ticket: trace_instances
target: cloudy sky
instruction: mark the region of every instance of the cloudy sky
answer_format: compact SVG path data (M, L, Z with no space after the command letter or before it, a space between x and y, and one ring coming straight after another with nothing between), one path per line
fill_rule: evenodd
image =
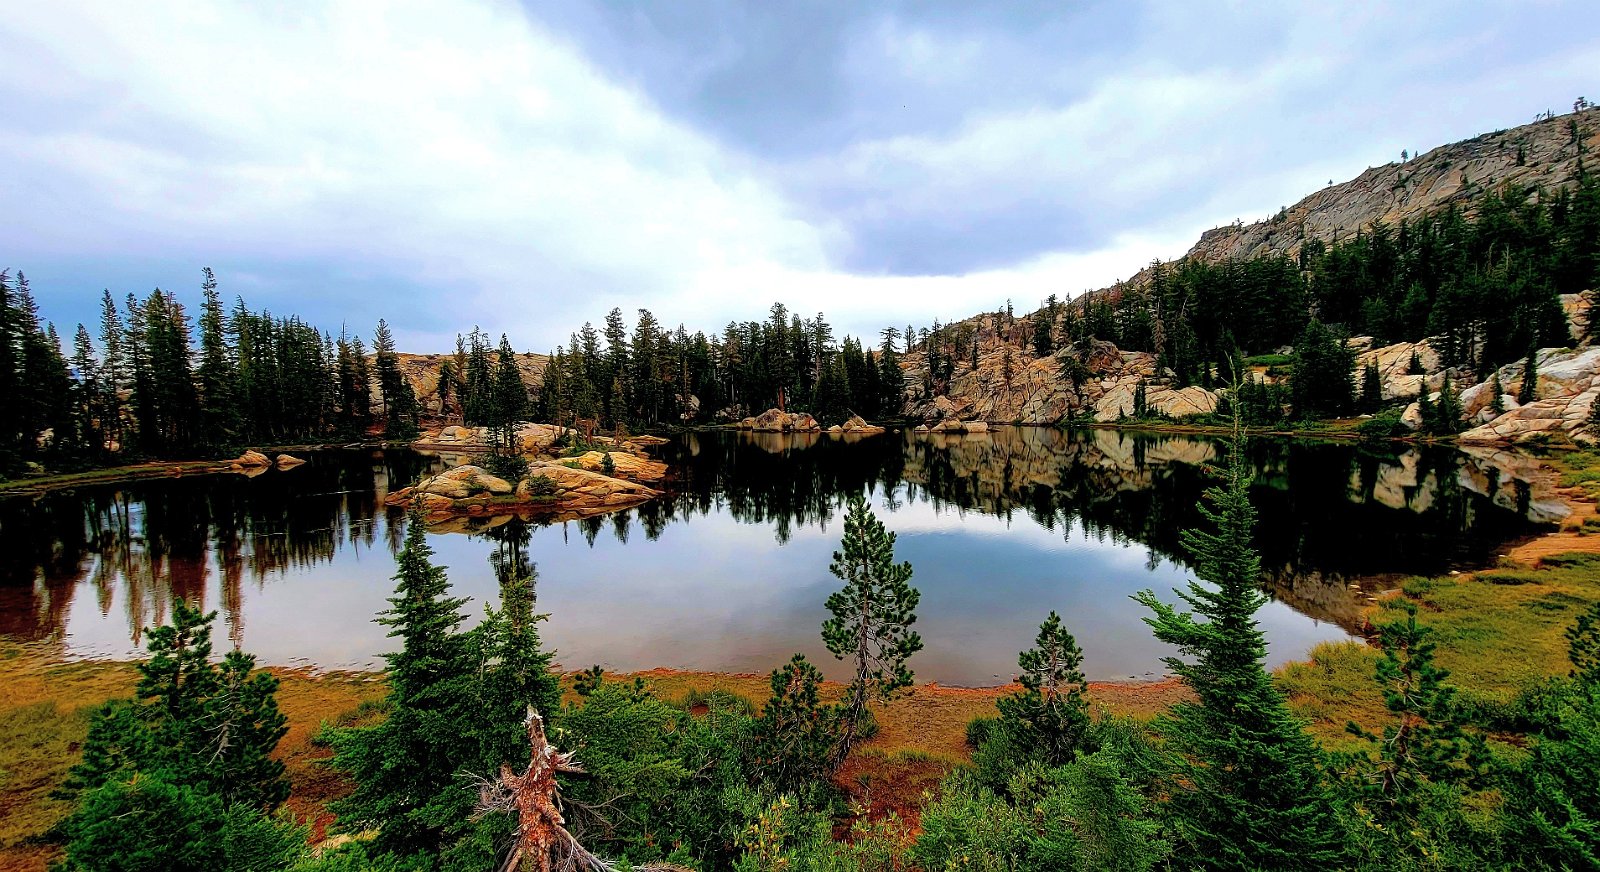
M1600 48L1588 3L1086 3L608 2L194 3L11 3L0 20L0 265L25 269L49 319L92 322L102 287L120 297L159 286L197 299L201 266L214 267L226 294L336 330L342 321L364 334L385 315L407 349L440 350L473 324L510 335L518 349L545 350L614 306L651 309L667 323L709 328L760 315L776 299L856 333L956 316L1103 285L1186 249L1204 228L1263 217L1323 185L1414 150L1521 123L1600 91Z

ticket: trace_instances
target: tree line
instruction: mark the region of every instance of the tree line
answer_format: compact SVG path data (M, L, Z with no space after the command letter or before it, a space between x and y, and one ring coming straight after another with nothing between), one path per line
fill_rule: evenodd
M68 355L53 324L42 323L25 274L0 271L0 393L15 399L15 411L0 434L0 475L16 475L30 464L68 470L139 458L197 458L227 456L245 445L369 437L408 438L416 432L418 405L385 320L380 320L372 335L371 354L361 338L342 330L337 337L295 318L250 311L241 298L225 309L212 270L204 269L198 323L175 295L157 288L142 300L130 293L120 306L105 290L97 333L79 323Z
M603 331L588 323L550 354L534 412L542 421L565 422L575 417L633 426L684 425L740 418L783 404L788 411L808 411L827 424L839 423L854 413L871 418L900 416L904 392L897 347L901 335L897 327L883 331L876 352L856 337L838 338L823 313L806 319L775 302L766 320L729 323L719 335L666 329L648 309L639 310L631 333L619 308L606 315Z
M1466 212L1452 205L1435 213L1390 225L1380 221L1332 244L1304 236L1296 257L1278 255L1210 262L1191 259L1174 264L1152 263L1146 283L1122 285L1068 305L1043 309L1051 333L1072 342L1102 338L1124 349L1156 353L1181 384L1211 385L1233 371L1238 358L1296 345L1313 321L1340 336L1372 335L1379 345L1437 337L1444 365L1477 381L1536 347L1568 345L1567 321L1558 296L1594 288L1600 276L1600 179L1580 164L1572 185L1552 191L1509 184L1482 193Z

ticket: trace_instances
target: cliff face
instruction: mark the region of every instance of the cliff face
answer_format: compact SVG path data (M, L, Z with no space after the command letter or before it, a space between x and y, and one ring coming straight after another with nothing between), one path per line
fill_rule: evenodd
M440 369L445 360L455 366L452 354L421 354L399 353L400 366L417 396L422 412L425 416L438 417L442 415L441 400L439 391ZM531 390L541 385L544 369L549 359L547 355L530 353L518 353L515 358L522 380ZM372 409L374 415L381 413L382 404L376 372L372 371L371 381ZM375 365L369 357L369 369L375 370ZM455 398L450 400L454 407Z

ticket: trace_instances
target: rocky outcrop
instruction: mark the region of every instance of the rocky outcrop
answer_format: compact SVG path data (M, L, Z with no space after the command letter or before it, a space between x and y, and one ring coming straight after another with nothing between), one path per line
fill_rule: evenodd
M432 523L456 518L518 515L556 521L605 514L638 505L660 495L658 491L641 484L557 462L531 465L528 477L513 485L474 466L461 466L421 481L417 485L391 493L384 502L393 506L418 506Z
M272 465L272 460L262 453L254 450L247 450L237 458L230 462L230 467L237 470L255 468L264 469Z
M761 432L821 432L823 428L809 413L790 413L773 408L758 416L743 419L738 425L739 429Z
M837 428L841 434L851 434L864 436L886 433L885 428L870 424L857 415L853 415Z
M933 427L942 421L953 420L998 423L1051 424L1087 414L1099 421L1111 421L1133 414L1137 387L1144 382L1148 410L1176 418L1215 412L1218 394L1197 386L1179 387L1171 383L1169 371L1158 369L1156 355L1144 352L1126 352L1103 340L1091 340L1061 353L1075 357L1086 377L1076 384L1064 377L1062 361L1055 356L1038 357L1002 336L1007 330L990 315L979 317L977 331L982 350L976 368L964 360L956 364L947 391L934 397L921 392L927 378L925 353L918 351L905 355L902 362L909 381L919 387L907 402L906 415Z
M286 453L280 453L275 459L277 468L282 469L289 469L304 464L306 461L300 458L295 457Z
M1389 225L1454 205L1470 213L1483 193L1508 183L1552 189L1571 185L1578 157L1569 129L1574 115L1560 116L1446 145L1408 159L1369 169L1350 181L1330 185L1308 196L1269 219L1249 224L1237 223L1207 231L1186 256L1213 262L1278 254L1294 255L1307 238L1330 242L1348 237L1380 220ZM1585 134L1584 152L1592 154L1600 149L1600 110L1590 108L1577 119Z
M601 451L591 451L560 462L567 464L575 464L585 470L604 473L607 457L611 459L612 470L610 476L637 482L656 482L664 478L668 469L664 463L622 451L605 452Z
M515 487L502 478L496 477L479 467L471 465L462 465L422 480L415 486L406 490L416 494L427 494L454 500L459 500L482 494L501 496L511 494Z
M420 410L426 417L443 417L447 411L456 412L455 390L449 391L451 410L444 409L439 388L441 365L448 360L455 367L454 355L445 354L421 354L399 353L399 369L410 384L418 400ZM518 353L515 357L515 363L524 385L533 390L542 384L543 371L548 362L546 354ZM369 359L369 368L372 372L371 393L372 413L376 418L382 415L382 396L375 365Z
M1560 436L1579 442L1593 442L1598 438L1587 426L1592 407L1600 396L1600 348L1573 350L1551 348L1537 353L1537 384L1534 391L1535 399L1524 405L1518 405L1508 396L1501 397L1505 412L1465 432L1458 439L1465 444L1488 445L1508 445L1540 436ZM1468 387L1462 394L1464 408L1470 419L1481 419L1489 408L1493 393L1492 381ZM1520 394L1526 362L1517 362L1501 368L1497 373L1502 389Z
M1370 365L1377 365L1384 400L1416 398L1424 386L1429 392L1441 390L1445 377L1440 354L1428 341L1415 342L1403 342L1362 351L1357 354L1354 374L1355 384L1360 387L1365 370ZM1349 340L1353 346L1359 347L1363 342L1370 347L1371 337L1362 337ZM1411 372L1413 359L1419 364L1420 374Z

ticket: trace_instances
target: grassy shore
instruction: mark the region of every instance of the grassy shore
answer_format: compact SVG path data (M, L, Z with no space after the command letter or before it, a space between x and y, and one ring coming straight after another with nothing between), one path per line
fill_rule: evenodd
M1401 597L1417 603L1438 645L1437 657L1467 698L1487 706L1508 703L1527 683L1567 671L1564 631L1579 611L1600 600L1600 553L1542 555L1536 564L1509 566L1459 576L1409 580L1371 605L1372 622L1397 617ZM0 642L0 869L43 869L58 854L47 832L68 810L68 804L50 797L77 759L92 710L105 700L130 693L138 675L131 664L111 662L61 663L52 648ZM922 792L968 758L964 728L975 716L993 716L995 699L1016 688L956 688L925 684L878 712L879 731L839 774L840 784L875 815L891 810L914 817ZM329 820L325 806L348 788L325 764L328 751L312 742L323 723L350 724L370 716L385 690L381 674L274 669L281 681L279 700L291 728L280 746L293 790L289 806L299 817L312 820L319 838ZM1318 645L1307 661L1288 664L1277 675L1292 704L1326 748L1339 748L1348 741L1344 725L1351 720L1376 729L1387 716L1372 672L1379 653L1358 641ZM759 704L768 693L766 676L655 670L641 674L663 698L689 705L706 693L721 689ZM1090 689L1091 705L1104 712L1149 719L1186 695L1182 685L1169 681L1150 683L1094 683ZM1584 540L1600 552L1600 535L1585 535ZM835 696L842 689L834 683L825 692Z

